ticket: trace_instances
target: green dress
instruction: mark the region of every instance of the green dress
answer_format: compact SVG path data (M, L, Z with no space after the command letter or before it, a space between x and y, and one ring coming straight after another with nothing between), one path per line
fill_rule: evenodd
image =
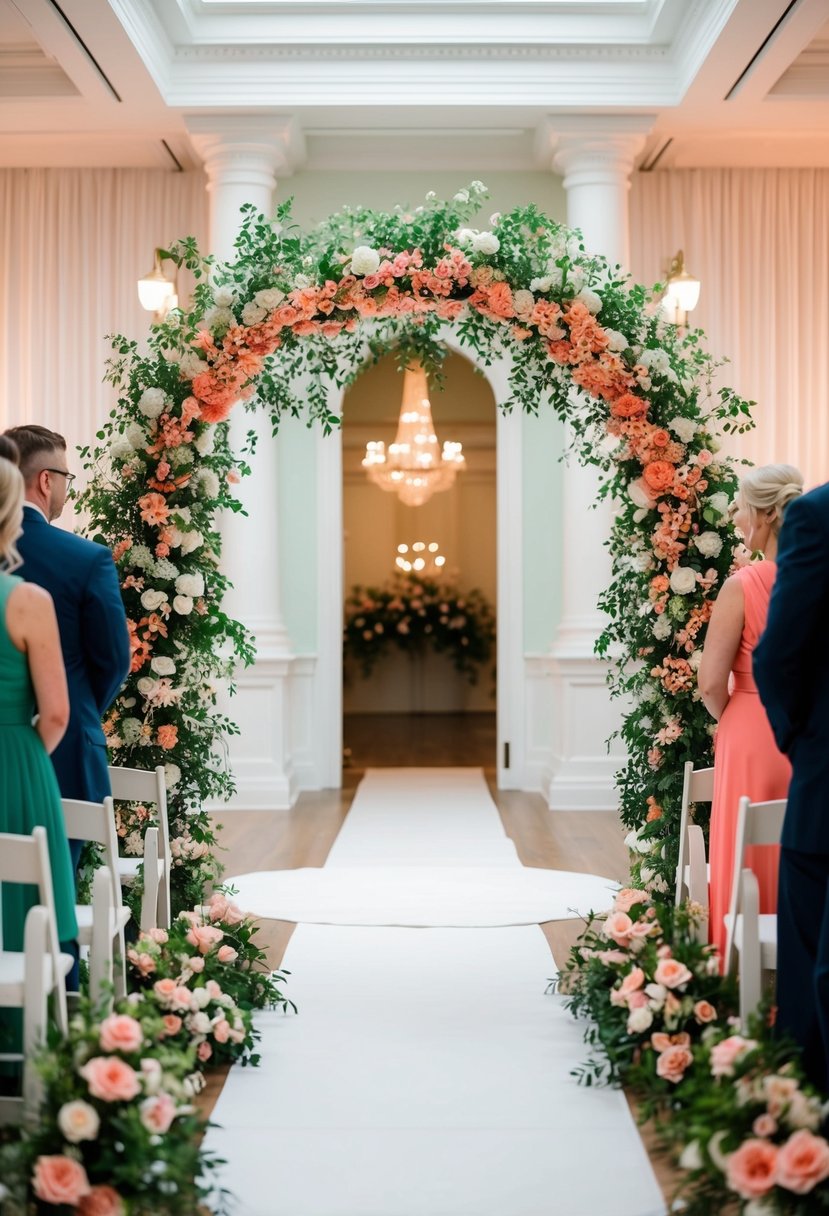
M30 835L36 826L43 825L47 833L59 939L67 943L77 938L74 877L57 781L51 761L32 723L35 699L26 656L13 645L6 628L6 606L12 590L23 580L0 571L0 832ZM4 949L16 951L23 949L25 919L30 908L39 902L37 887L29 885L3 883L2 888L2 933Z

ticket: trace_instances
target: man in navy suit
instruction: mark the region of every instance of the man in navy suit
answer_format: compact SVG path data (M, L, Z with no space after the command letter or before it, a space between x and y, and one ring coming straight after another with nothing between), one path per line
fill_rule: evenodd
M786 509L777 555L778 570L770 604L766 630L754 652L754 676L780 749L791 759L793 771L782 838L778 907L777 1027L802 1047L808 1076L822 1091L829 1091L829 651L826 632L829 625L829 483L792 502Z
M111 553L106 547L50 525L62 512L73 475L69 470L64 437L35 425L14 427L6 434L17 444L26 490L23 532L16 545L24 562L18 573L50 592L56 609L69 692L70 720L67 731L52 757L62 797L100 802L111 793L106 744L101 721L127 675L130 664L129 638L119 582ZM70 841L76 867L83 842Z

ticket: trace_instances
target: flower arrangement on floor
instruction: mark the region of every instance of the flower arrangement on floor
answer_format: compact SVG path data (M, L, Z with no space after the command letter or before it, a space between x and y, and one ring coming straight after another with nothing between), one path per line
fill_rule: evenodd
M477 683L480 667L491 661L495 644L495 618L487 599L477 588L463 593L450 582L397 573L385 586L378 588L354 587L345 602L344 657L358 664L363 676L369 676L378 661L392 646L409 654L418 654L429 648L448 656L456 669L472 684Z

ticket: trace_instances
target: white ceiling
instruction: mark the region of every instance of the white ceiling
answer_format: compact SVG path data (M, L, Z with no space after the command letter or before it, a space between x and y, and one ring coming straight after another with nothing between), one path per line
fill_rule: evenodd
M205 125L207 115L257 115L294 132L295 162L311 169L412 168L476 170L549 168L558 115L629 115L650 132L639 164L645 168L704 166L829 166L829 0L0 0L0 166L111 166L190 167L199 161L187 130Z

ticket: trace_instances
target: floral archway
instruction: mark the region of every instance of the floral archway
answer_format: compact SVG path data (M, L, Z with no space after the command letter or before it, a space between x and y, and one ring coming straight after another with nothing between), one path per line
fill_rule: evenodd
M728 389L712 390L714 363L695 332L683 337L660 317L651 294L602 257L586 252L579 236L530 206L491 216L487 228L471 226L487 195L477 181L447 202L428 194L423 206L386 213L346 208L308 234L291 225L289 203L271 221L246 207L233 263L213 264L188 239L169 252L198 279L192 310L173 313L153 331L148 354L118 337L108 372L119 401L84 460L91 479L80 499L95 535L112 547L119 568L132 637L132 673L105 725L115 764L167 764L174 842L176 907L189 907L216 873L212 831L202 803L232 790L232 776L221 761L222 741L235 727L216 708L216 683L255 656L245 628L224 614L218 512L240 509L231 488L248 470L248 454L230 450L227 422L233 408L264 408L277 429L283 414L301 415L328 431L341 420L330 412L328 386L348 384L370 358L397 349L402 360L415 356L437 377L444 354L439 331L446 326L485 363L508 358L510 394L502 408L533 412L550 407L570 423L572 458L597 466L616 510L609 542L614 576L601 601L609 619L597 649L610 659L612 692L626 697L622 733L628 756L618 778L622 817L642 858L641 878L659 890L673 879L683 762L704 763L710 752L710 722L695 689L699 649L716 591L735 561L737 542L725 512L738 482L732 463L718 455L718 432L747 425L748 405Z

